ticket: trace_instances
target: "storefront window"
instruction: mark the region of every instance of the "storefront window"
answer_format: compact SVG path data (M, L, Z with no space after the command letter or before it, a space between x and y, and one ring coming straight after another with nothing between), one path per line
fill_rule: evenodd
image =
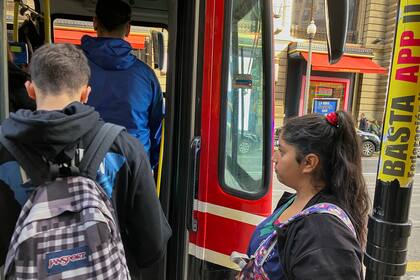
M317 113L326 114L333 111L340 110L348 110L347 105L349 86L349 80L347 79L326 78L322 77L311 77L310 87L309 91L308 102L308 113ZM303 105L303 102L300 103ZM303 97L303 91L302 94Z

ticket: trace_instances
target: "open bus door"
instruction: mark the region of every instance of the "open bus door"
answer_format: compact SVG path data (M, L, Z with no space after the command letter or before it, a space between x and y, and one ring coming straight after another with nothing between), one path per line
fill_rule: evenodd
M169 216L174 235L169 244L167 259L167 279L231 279L233 266L229 259L230 251L244 251L254 225L271 211L271 193L268 188L270 179L271 130L272 64L271 1L230 1L216 0L178 3L178 32L183 25L183 33L178 33L176 58L197 57L196 61L187 60L175 65L175 80L184 82L178 83L181 100L174 117L173 135L178 135L178 148L173 151L176 164L172 169L175 178L172 185ZM240 135L245 135L254 140L250 149L239 152ZM238 78L237 88L232 85L233 74L248 77L245 81ZM253 157L255 164L248 168L247 164ZM196 96L188 96L188 91L196 91ZM197 73L192 82L189 73ZM243 178L235 169L242 169ZM247 185L240 179L255 183ZM233 32L230 25L237 25ZM243 30L238 32L238 23Z
M189 200L187 227L189 231L188 251L190 255L189 260L188 279L230 279L236 266L229 260L232 251L246 252L248 242L254 228L264 217L270 214L272 201L270 187L271 172L272 70L272 38L271 23L272 19L271 0L218 0L206 2L204 36L203 70L200 138L195 138L191 146L191 159L196 163L191 165L188 194Z
M189 171L184 173L188 181L185 189L186 197L186 208L179 213L188 229L188 235L178 240L178 252L169 250L168 261L168 274L174 279L231 279L238 268L231 261L229 257L232 251L246 253L249 240L256 225L271 213L272 197L270 182L272 167L271 163L273 114L272 110L273 90L272 4L270 0L216 0L206 2L200 10L202 21L199 30L203 40L199 39L198 52L202 52L202 71L198 71L197 103L195 115L195 120L201 120L200 124L195 124L194 135L190 142L188 162L184 165ZM327 0L326 4L329 56L331 64L337 62L343 53L346 38L348 15L348 0ZM188 260L179 260L183 245L188 251ZM175 222L175 232L183 234L185 228Z

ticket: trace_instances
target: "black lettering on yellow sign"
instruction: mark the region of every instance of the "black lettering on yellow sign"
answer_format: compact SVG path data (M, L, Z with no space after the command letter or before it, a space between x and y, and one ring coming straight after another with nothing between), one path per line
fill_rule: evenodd
M414 109L413 103L415 99L415 98L415 95L407 96L396 97L392 99L391 110L390 114L389 123L391 126L395 122L411 122L412 118L412 115L406 115L398 114L394 111L396 110L405 111L405 112L412 113Z
M400 177L404 175L405 169L405 165L403 161L395 161L387 160L384 162L383 169L383 173L387 175L395 176L399 176Z
M412 116L408 115L400 115L395 113L395 111L391 111L390 114L389 124L392 125L395 121L398 122L411 122L412 118Z
M388 90L387 106L385 116L383 141L381 155L381 165L379 170L378 179L385 181L392 181L396 178L399 182L401 187L406 187L410 185L411 179L414 175L417 156L418 145L420 141L420 130L417 129L420 123L419 104L420 94L419 90L420 54L420 35L419 31L420 15L420 3L416 0L408 0L406 1L401 1L401 8L397 24L395 45L393 53L392 65Z
M391 103L391 108L389 120L388 139L387 137L388 142L396 142L392 144L386 145L385 155L392 159L385 160L383 166L383 174L402 177L406 171L405 162L407 158L408 143L411 133L409 127L400 127L397 129L391 125L403 122L409 124L412 120L412 114L414 110L415 95L410 95L408 96L401 96L392 98Z
M420 15L406 15L403 17L403 21L404 23L415 22L420 22ZM412 13L419 12L420 10L420 5L406 5L404 9L404 13Z
M407 153L406 153L408 149L408 144L400 144L396 145L388 145L386 148L386 155L394 158L402 160L406 160L407 158Z
M410 134L410 129L406 127L404 127L398 128L396 132L394 133L395 128L394 127L390 127L388 131L388 140L394 142L396 141L401 137L400 141L402 142L406 142L409 140Z
M415 126L416 124L415 137L415 141L414 145L413 154L414 155L410 156L411 162L412 163L409 171L408 174L409 177L414 177L415 173L416 166L417 156L419 153L420 133L420 106L419 106L416 118ZM420 95L416 98L419 100L420 99Z
M414 106L412 103L414 102L415 98L415 96L413 95L408 95L410 96L405 96L397 97L393 98L392 101L391 109L396 109L408 112L413 112Z
M410 169L408 173L408 177L414 177L415 174L416 164L417 155L413 155L415 156L410 156L411 162L412 163L410 167Z

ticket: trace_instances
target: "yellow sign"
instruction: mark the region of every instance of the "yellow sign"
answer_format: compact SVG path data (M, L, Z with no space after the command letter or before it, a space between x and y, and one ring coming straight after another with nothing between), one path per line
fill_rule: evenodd
M400 187L408 187L412 182L415 171L415 167L417 148L420 137L420 129L418 129L420 122L419 110L420 86L419 76L420 66L420 2L412 0L400 0L400 13L397 24L397 33L395 37L395 44L393 55L392 67L389 80L388 93L383 134L380 165L377 178L387 183L396 179L400 182Z

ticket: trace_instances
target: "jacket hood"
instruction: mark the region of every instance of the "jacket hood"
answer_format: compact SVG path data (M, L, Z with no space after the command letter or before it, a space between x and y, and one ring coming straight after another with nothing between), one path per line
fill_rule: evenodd
M99 37L91 37L86 35L81 38L81 46L86 55L90 61L103 68L107 70L123 70L127 69L133 65L136 61L136 57L131 53L132 49L129 43L122 39Z
M18 145L21 145L31 150L35 151L49 160L53 160L62 152L71 158L74 154L77 145L82 137L95 128L98 123L99 115L92 107L74 101L62 110L50 111L39 110L34 112L29 110L20 110L15 113L11 113L9 118L3 122L1 130L5 137L13 141Z

